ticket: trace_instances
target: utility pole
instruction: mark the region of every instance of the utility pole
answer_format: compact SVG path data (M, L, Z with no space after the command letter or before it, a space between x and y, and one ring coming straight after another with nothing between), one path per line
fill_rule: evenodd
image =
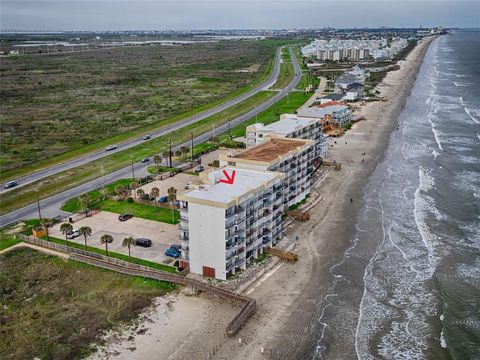
M191 133L191 161L193 161L193 157L194 145L194 139L193 130Z
M135 180L134 165L133 159L131 159L131 164L132 176L132 180Z
M212 137L215 137L215 124L212 124Z
M169 142L169 166L171 169L172 165L172 141L170 137Z
M228 128L229 136L230 140L232 138L231 133L231 129L230 118L228 118Z
M40 205L38 192L38 188L36 187L35 186L34 190L36 194L37 208L40 221L42 220Z

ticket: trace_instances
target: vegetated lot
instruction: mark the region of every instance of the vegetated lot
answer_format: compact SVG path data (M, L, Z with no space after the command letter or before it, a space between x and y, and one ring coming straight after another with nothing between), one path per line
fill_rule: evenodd
M134 257L159 263L162 263L166 258L164 253L171 244L180 244L178 226L134 217L126 221L122 222L118 220L118 214L106 211L101 211L93 216L77 221L73 225L74 229L78 229L86 225L92 229L92 235L87 238L87 245L96 248L105 250L105 244L100 243L101 235L108 234L113 237L113 242L107 245L109 252L113 252L128 255L128 248L122 246L123 239L130 237L137 238L146 238L152 240L152 246L147 248L139 246L131 246L131 256ZM49 235L58 239L66 239L60 230L61 222L50 228ZM80 236L72 240L67 240L80 244L84 244L84 237Z
M203 43L181 46L142 46L101 49L93 51L45 56L29 55L3 58L1 75L2 89L0 96L2 102L0 164L4 172L31 163L117 135L139 127L155 123L220 98L245 86L264 72L278 43L272 41L223 41L215 43ZM238 71L246 68L253 71Z
M0 297L1 309L0 346L2 353L2 358L7 360L40 359L77 359L86 357L94 351L93 346L105 332L135 319L156 298L175 288L172 284L120 274L97 268L73 261L68 261L27 248L13 249L0 256Z

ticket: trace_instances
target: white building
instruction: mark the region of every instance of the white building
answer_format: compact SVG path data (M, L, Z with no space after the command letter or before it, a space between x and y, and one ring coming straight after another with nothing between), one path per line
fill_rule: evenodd
M328 150L328 138L323 135L322 122L322 118L308 117L304 117L294 114L282 114L279 121L266 125L260 123L252 124L246 128L246 140L247 148L254 146L263 142L268 135L274 135L279 137L305 139L315 140L315 157L325 158Z
M301 201L310 193L311 177L314 167L313 162L315 158L315 141L303 139L289 139L270 135L265 138L263 142L247 150L236 152L232 150L219 155L220 166L227 165L245 169L280 172L286 175L284 182L283 189L284 198L283 203L284 209Z
M323 118L327 115L331 115L334 123L336 127L342 127L351 122L352 117L350 108L348 106L339 104L334 102L327 103L320 105L314 106L307 108L302 108L297 111L298 115L302 117Z
M235 274L235 269L245 269L248 264L261 253L265 247L269 247L276 243L282 232L283 188L283 180L286 174L274 172L249 170L236 167L229 166L201 174L201 179L205 184L196 189L179 196L180 204L180 237L182 245L182 257L180 261L182 267L190 267L190 272L220 279L225 280L229 274ZM231 176L235 172L233 185L219 182L220 178L225 178L224 171Z

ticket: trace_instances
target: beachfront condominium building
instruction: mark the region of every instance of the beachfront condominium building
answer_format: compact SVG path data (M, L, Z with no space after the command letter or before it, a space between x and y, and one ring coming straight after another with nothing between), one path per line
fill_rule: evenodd
M260 123L252 124L246 128L246 140L247 148L255 146L263 142L267 136L272 136L289 138L308 139L315 141L315 157L324 159L326 157L328 149L328 138L323 135L322 122L322 118L304 117L294 114L282 114L279 121L266 125Z
M322 104L309 107L300 108L297 112L299 116L305 117L318 118L324 118L328 115L330 115L336 127L343 127L347 124L351 122L352 117L350 108L343 104L332 101Z
M280 172L286 175L283 186L283 208L286 210L290 206L302 201L310 191L311 179L311 174L314 168L315 148L315 141L303 139L289 139L270 135L265 138L263 142L249 149L239 152L232 150L219 155L220 165L228 165L243 169L248 169L262 171L267 171Z
M286 175L280 172L260 171L229 166L200 174L203 185L178 197L180 201L180 236L182 248L182 254L180 262L182 267L189 267L190 272L223 280L229 275L233 275L237 269L245 269L252 260L262 253L264 248L273 246L280 237L282 232L283 194L283 181ZM225 177L225 173L234 178L232 185L218 181Z

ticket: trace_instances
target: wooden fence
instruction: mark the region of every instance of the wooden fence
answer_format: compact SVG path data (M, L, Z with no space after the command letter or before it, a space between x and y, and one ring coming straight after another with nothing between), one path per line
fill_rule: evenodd
M256 302L255 300L225 289L219 288L197 280L180 275L170 273L110 257L84 250L71 247L64 245L51 242L30 236L20 235L22 241L65 253L69 254L70 259L106 269L129 275L154 279L191 287L229 301L243 306L240 311L228 325L226 330L228 335L233 336L240 330L256 309Z

